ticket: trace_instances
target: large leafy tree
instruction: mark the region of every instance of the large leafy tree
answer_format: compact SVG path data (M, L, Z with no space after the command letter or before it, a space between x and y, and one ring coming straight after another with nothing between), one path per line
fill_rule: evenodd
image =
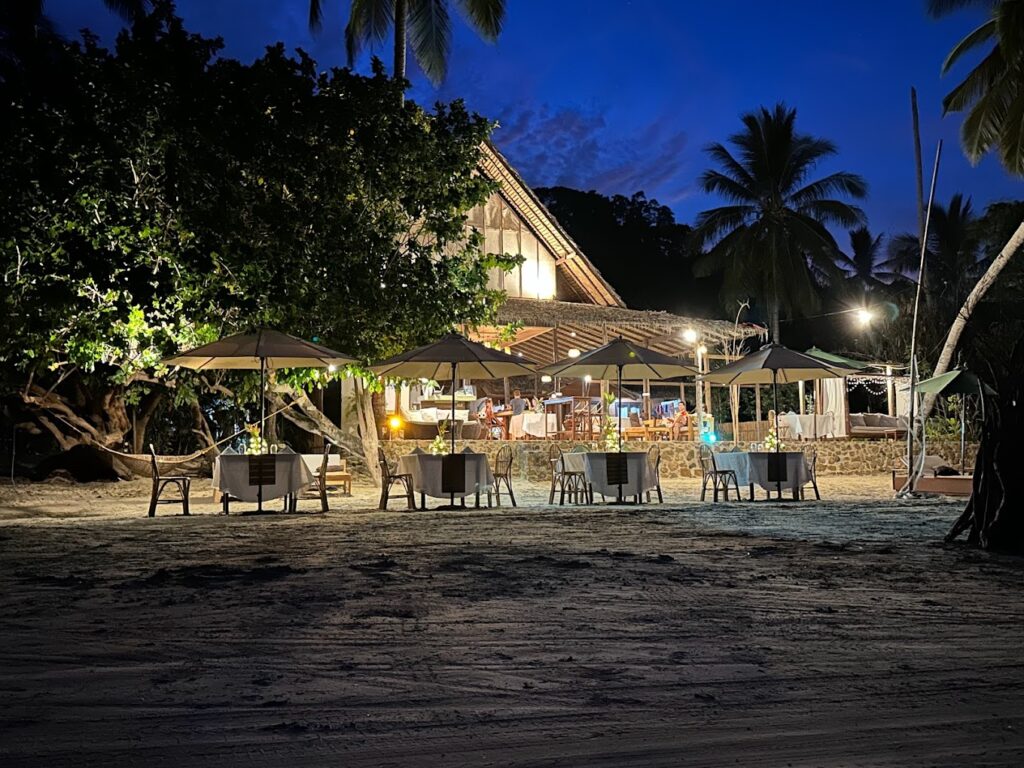
M828 140L797 132L795 127L796 111L778 103L772 110L765 108L742 115L744 129L729 138L732 149L720 143L711 144L706 151L717 167L707 170L699 180L705 192L725 198L729 204L700 213L694 233L701 243L712 246L697 264L698 273L722 272L725 292L731 296L755 296L767 305L772 339L778 342L781 313L792 314L817 305L816 276L832 272L839 249L827 225L853 227L863 222L863 212L847 200L866 196L867 186L861 177L841 170L815 179L811 177L818 164L836 154L836 146Z
M440 83L446 78L451 39L451 17L448 0L352 0L345 32L345 41L350 67L363 48L367 45L384 42L393 30L394 57L393 76L402 79L406 78L406 53L410 46L420 68L435 85ZM505 15L505 0L455 0L459 10L470 25L483 39L494 43L500 34ZM309 26L314 31L319 31L322 25L323 13L323 0L309 0Z
M370 360L431 339L456 323L475 323L489 317L500 297L486 288L488 269L506 261L481 253L479 237L465 237L466 212L489 196L493 186L477 172L479 149L491 126L456 103L426 111L397 99L403 85L380 72L365 78L341 69L319 74L309 58L289 59L279 45L249 66L216 56L220 43L187 33L168 5L159 2L153 14L138 19L109 52L88 38L82 45L63 45L57 67L2 91L11 117L0 126L0 203L6 213L0 222L3 312L10 322L0 344L5 391L15 393L30 417L66 447L83 440L120 447L130 429L129 406L151 396L193 400L196 392L252 389L248 380L171 377L155 363L163 356L195 341L268 324ZM294 399L305 421L326 426L301 392L282 383L283 397Z

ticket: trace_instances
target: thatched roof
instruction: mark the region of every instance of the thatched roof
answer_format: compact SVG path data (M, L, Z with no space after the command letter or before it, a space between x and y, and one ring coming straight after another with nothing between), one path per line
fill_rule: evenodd
M572 347L582 350L595 348L618 336L664 353L676 356L691 356L695 345L685 340L682 334L689 330L695 331L699 342L711 348L734 340L765 336L764 327L746 323L735 325L731 322L681 316L659 311L632 310L627 308L565 302L510 298L499 309L497 320L500 325L518 323L523 327L507 345L534 362L545 363L564 358ZM496 340L498 328L482 328L474 335L485 340Z

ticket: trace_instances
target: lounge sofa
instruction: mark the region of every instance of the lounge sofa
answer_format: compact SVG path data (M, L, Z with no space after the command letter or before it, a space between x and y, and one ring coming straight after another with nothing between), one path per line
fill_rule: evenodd
M904 418L875 413L849 413L849 436L856 438L897 438L906 436L907 428L907 423Z

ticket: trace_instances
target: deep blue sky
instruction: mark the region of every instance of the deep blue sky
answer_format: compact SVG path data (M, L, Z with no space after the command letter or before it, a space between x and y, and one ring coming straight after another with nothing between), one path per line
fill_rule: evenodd
M973 169L964 158L957 139L960 116L941 117L941 97L956 81L938 76L941 62L953 44L978 22L968 11L937 22L924 15L924 0L862 0L854 4L804 0L769 3L758 0L510 0L506 29L497 45L484 44L456 17L449 80L435 90L411 64L414 98L421 102L464 97L471 108L501 122L494 141L533 186L560 184L611 194L643 190L674 208L681 221L691 222L697 212L716 203L696 188L696 179L707 164L701 148L738 130L739 113L781 100L797 108L799 129L834 140L840 155L820 171L844 169L864 175L871 189L864 206L874 231L894 232L915 229L914 183L908 87L918 87L927 177L937 139L946 140L938 194L940 203L958 190L972 196L978 209L992 200L1024 196L1024 184L1007 176L992 157ZM191 30L225 39L227 55L250 61L275 40L309 51L323 66L345 64L342 33L348 0L324 0L329 12L323 32L315 38L306 30L307 0L179 0L178 9ZM85 25L109 40L121 24L96 0L48 0L47 11L66 35ZM376 51L390 68L390 45ZM357 67L368 70L368 54Z

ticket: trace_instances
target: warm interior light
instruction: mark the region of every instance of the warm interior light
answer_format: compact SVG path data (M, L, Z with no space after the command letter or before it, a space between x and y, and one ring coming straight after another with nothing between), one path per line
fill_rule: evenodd
M577 334L575 333L577 332L573 331L571 332L570 333L570 337L575 338Z
M552 382L552 377L549 375L544 374L546 375L542 375L540 379L542 383L548 383Z
M703 355L707 354L707 350L708 351L706 346L702 344L696 350L698 354Z
M331 364L327 367L329 372L334 372L337 370L337 366L333 364Z
M863 327L869 326L873 318L873 313L868 308L861 308L856 311L856 317L859 324Z
M402 422L401 418L396 415L390 417L389 421L389 425L392 430L397 430L402 426Z
M584 377L584 381L586 384L590 384L592 380L592 379L591 375L585 375Z
M696 330L689 328L683 331L683 338L686 343L692 344L696 342L698 337Z
M572 348L568 350L567 354L569 358L578 358L581 353L579 349L575 348Z

